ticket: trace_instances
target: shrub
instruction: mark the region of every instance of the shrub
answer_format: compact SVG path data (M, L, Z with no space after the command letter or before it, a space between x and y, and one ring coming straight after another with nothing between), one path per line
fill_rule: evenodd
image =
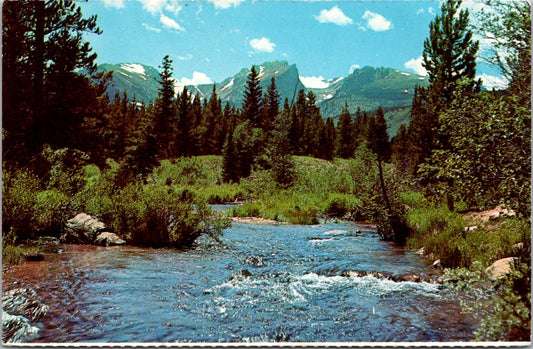
M51 167L49 172L48 185L49 190L53 188L61 191L69 195L73 195L81 189L85 183L83 179L84 170L83 167L89 159L88 155L76 149L65 148L54 150L47 146L44 149L42 153L43 157L48 161Z
M358 199L353 195L341 194L335 193L330 195L326 203L325 208L325 214L330 216L337 217L341 217L349 213L356 211L358 207L362 205L362 201Z
M446 284L448 288L460 292L461 306L480 320L479 326L474 333L477 341L529 341L531 337L531 320L530 311L531 307L530 298L531 272L530 265L525 263L517 263L514 270L507 276L499 280L494 284L488 280L484 272L484 266L477 261L469 268L449 269L445 270L445 277L448 281Z
M26 239L32 237L36 226L35 213L36 193L39 191L41 182L37 176L31 172L26 170L17 170L13 172L3 169L3 176L2 199L2 231L12 233L16 240Z
M55 189L51 189L37 193L34 211L37 226L36 229L41 233L45 233L48 235L59 235L62 230L67 219L74 215L74 211L71 205L71 200L66 194L62 193Z
M232 183L226 183L219 185L213 186L209 186L205 188L201 188L197 190L197 195L205 200L209 204L221 204L239 201L246 199L248 195L245 189L241 188L239 185Z
M204 202L197 200L193 192L170 190L160 186L149 185L144 188L138 184L130 184L113 195L114 215L111 225L113 229L120 232L129 239L132 244L157 247L161 246L190 247L200 235L206 234L216 239L229 224L229 220L223 219L214 213Z

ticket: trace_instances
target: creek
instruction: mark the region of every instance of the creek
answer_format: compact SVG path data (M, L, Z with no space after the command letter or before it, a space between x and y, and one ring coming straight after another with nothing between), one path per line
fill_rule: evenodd
M408 342L471 341L475 323L467 314L462 313L457 298L441 285L428 282L398 282L373 276L342 276L346 271L429 274L434 273L427 261L414 253L380 240L375 230L355 223L343 222L309 226L274 224L252 224L236 223L225 231L221 244L202 236L190 250L138 248L127 246L105 248L95 246L61 245L61 253L47 254L45 261L26 263L4 271L4 288L32 287L51 310L36 325L40 330L29 342L261 342L278 341L311 342Z

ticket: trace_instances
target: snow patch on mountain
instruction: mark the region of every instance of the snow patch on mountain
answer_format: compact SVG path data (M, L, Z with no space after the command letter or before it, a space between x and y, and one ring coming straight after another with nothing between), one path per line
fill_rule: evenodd
M121 71L118 71L119 73L129 78L132 78L132 76Z
M120 68L129 72L138 74L143 75L147 75L143 66L139 64L122 64Z
M261 66L260 65L260 70L258 76L258 78L260 78L264 75L265 71L265 67Z
M300 76L300 80L305 87L308 88L326 88L330 86L330 83L325 80L322 76L316 77L312 76L310 77L306 77Z
M236 79L232 78L230 82L220 89L220 92L230 88L234 85L234 80Z
M502 90L506 89L508 86L508 82L505 78L501 77L494 76L486 74L482 74L478 76L477 77L477 78L482 80L482 84L485 88L489 89Z

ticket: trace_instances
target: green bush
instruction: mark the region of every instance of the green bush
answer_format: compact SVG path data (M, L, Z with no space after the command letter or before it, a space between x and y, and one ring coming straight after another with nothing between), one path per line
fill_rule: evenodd
M212 211L205 203L197 199L192 192L170 190L160 186L150 185L143 187L138 184L130 184L112 196L114 212L110 225L116 231L120 232L133 244L156 247L163 246L190 247L200 235L206 234L216 239L229 224L229 220L223 219Z
M47 235L59 235L62 230L67 219L68 219L74 215L74 211L70 199L66 194L62 193L55 189L51 189L37 193L36 200L34 208L34 212L37 225L36 230Z
M76 149L65 148L54 150L47 146L44 149L42 153L43 157L48 161L51 167L49 172L48 185L48 189L56 189L69 195L73 195L79 191L84 186L85 182L83 179L84 173L84 166L90 157L86 154Z
M474 315L479 321L479 325L474 333L477 341L531 341L531 316L530 312L531 306L530 297L531 271L530 264L518 262L510 275L498 280L495 284L487 278L482 263L477 262L472 264L470 268L446 269L445 274L446 284L449 289L459 292L458 297L461 301L461 305L464 310Z
M159 166L153 170L153 177L158 185L170 184L178 186L201 186L214 185L221 182L221 174L220 161L219 157L211 156L203 156L201 157L181 158L173 160L163 160Z
M353 195L335 193L330 195L326 202L325 210L325 214L330 216L337 217L341 217L347 214L355 211L362 205L362 201L357 198Z
M197 194L200 198L202 198L209 204L221 204L228 203L245 200L248 196L247 191L243 188L237 184L231 183L225 183L220 185L203 187L196 190Z
M37 198L37 192L40 190L41 182L37 176L31 172L26 170L17 170L13 172L4 169L2 173L3 175L2 200L2 231L12 233L16 240L21 240L29 238L33 236L37 222L35 218L35 205Z

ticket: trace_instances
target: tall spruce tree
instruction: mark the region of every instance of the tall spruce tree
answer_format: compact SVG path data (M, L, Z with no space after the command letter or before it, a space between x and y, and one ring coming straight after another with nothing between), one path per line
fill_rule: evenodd
M475 81L476 67L476 55L480 44L472 39L473 34L469 27L469 10L459 10L462 1L448 0L442 4L441 13L430 24L429 37L424 41L423 64L427 71L429 79L428 96L430 107L426 117L428 125L435 120L451 106L458 90L467 95L471 95L479 90L481 81ZM437 125L434 129L436 142L430 146L432 152L448 148L450 135L437 121ZM442 180L426 171L426 179L429 183ZM450 210L454 210L454 201L452 196L448 194L447 201ZM450 188L454 187L453 178L448 177L443 184ZM421 144L422 140L414 140ZM427 165L434 167L431 163Z
M160 80L157 80L160 85L158 91L158 96L156 102L156 110L154 122L154 130L158 145L158 158L161 159L167 158L171 153L171 121L175 115L174 106L174 81L172 77L173 70L172 65L172 61L167 54L163 59L159 76Z
M101 78L103 74L96 74L95 53L92 53L89 44L83 40L83 33L101 34L101 30L97 27L95 15L84 19L79 6L72 0L48 1L19 0L2 2L3 32L3 70L3 122L4 150L5 160L28 164L29 157L34 157L41 152L43 144L47 143L54 148L67 146L88 149L87 138L83 136L82 124L87 117L94 115L96 107L105 87L95 85L95 81Z
M275 77L271 77L271 82L263 99L263 116L261 122L261 128L266 132L270 131L273 127L273 125L279 113L280 101L280 95L277 89Z
M429 37L424 41L423 60L423 65L427 71L429 80L429 91L432 103L437 113L450 106L453 99L453 94L459 83L466 85L473 90L479 87L480 81L475 81L476 69L476 57L479 46L478 41L473 41L473 34L469 26L469 11L465 9L459 10L462 0L446 0L441 7L441 14L436 16L430 24Z
M192 109L191 96L186 86L185 86L182 92L177 95L176 102L177 124L176 140L174 141L175 145L175 156L188 156L192 155L192 148L191 131L192 127L190 114Z
M353 157L355 149L354 131L354 127L351 115L348 108L348 103L346 102L342 110L337 126L336 152L338 157L345 158L349 158Z
M250 121L252 127L261 127L262 101L262 89L260 85L259 75L255 66L252 66L245 85L244 97L244 101L242 106L243 114L244 119Z

